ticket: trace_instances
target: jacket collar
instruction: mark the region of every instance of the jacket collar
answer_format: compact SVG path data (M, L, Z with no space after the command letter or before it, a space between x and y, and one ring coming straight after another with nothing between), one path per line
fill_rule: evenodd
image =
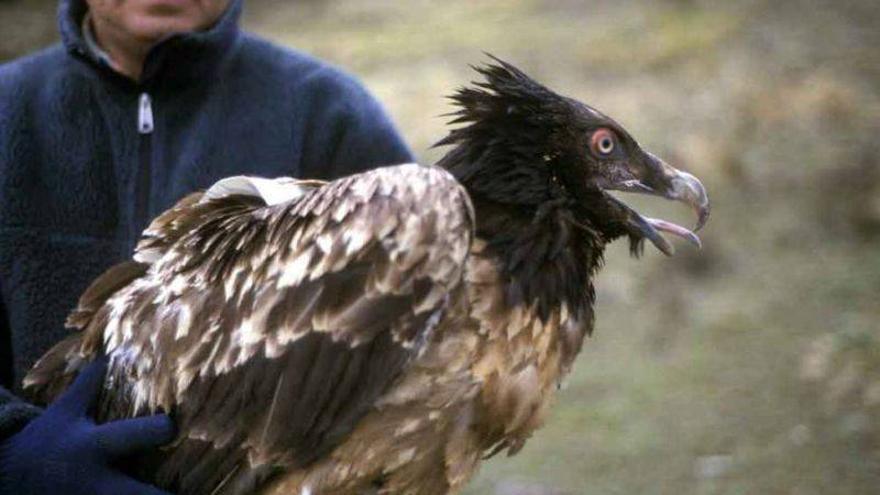
M243 0L232 0L226 11L214 26L204 31L169 36L158 43L151 49L146 58L141 78L137 83L142 86L150 86L160 82L178 85L200 80L210 79L209 73L225 58L239 35L239 21ZM60 0L58 19L62 42L70 54L88 62L103 72L113 74L118 77L124 77L114 71L89 48L82 29L84 17L88 8L85 0Z

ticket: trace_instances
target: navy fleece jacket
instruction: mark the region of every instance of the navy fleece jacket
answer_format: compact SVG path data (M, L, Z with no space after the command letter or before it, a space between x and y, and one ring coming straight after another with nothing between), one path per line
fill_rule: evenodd
M36 359L67 333L62 322L90 281L111 265L129 257L136 240L148 221L187 193L208 186L222 177L239 174L331 179L382 165L412 161L412 156L381 107L353 77L305 55L278 47L237 29L242 0L234 0L220 21L207 32L171 37L154 48L147 57L141 81L134 82L119 75L88 50L80 27L86 8L84 0L63 0L58 11L63 44L0 67L0 384L13 390ZM0 440L15 432L34 411L0 390Z

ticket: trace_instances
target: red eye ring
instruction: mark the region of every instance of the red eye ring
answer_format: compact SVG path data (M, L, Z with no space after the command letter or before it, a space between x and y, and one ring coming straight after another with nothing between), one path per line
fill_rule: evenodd
M616 147L616 141L614 133L610 130L606 128L601 128L592 133L590 144L591 150L595 155L603 157L611 154Z

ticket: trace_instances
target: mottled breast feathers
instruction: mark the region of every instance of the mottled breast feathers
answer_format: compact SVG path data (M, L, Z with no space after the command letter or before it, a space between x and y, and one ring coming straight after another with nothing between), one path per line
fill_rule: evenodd
M163 454L141 463L160 485L182 494L244 493L279 469L306 465L335 447L418 354L448 304L450 293L460 286L474 226L472 207L464 190L446 171L429 167L402 165L363 173L329 183L285 179L269 184L275 191L269 194L248 179L187 197L150 224L132 261L112 268L87 291L67 322L82 331L47 354L27 377L25 385L41 400L50 400L76 373L81 364L104 352L111 360L106 393L99 410L101 420L166 411L173 414L181 435Z

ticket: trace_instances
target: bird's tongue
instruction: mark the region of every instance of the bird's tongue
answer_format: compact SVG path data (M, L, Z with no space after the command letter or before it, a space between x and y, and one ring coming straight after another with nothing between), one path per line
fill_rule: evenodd
M671 234L681 238L689 242L698 248L701 248L701 240L694 232L677 224L660 219L645 217L643 217L645 221L657 230Z
M701 247L701 242L698 236L692 231L681 226L665 220L647 217L643 216L619 199L612 195L606 193L606 197L610 200L610 202L617 205L625 212L630 224L663 253L669 256L673 255L675 250L671 243L659 233L665 232L681 238L691 243L697 247Z

